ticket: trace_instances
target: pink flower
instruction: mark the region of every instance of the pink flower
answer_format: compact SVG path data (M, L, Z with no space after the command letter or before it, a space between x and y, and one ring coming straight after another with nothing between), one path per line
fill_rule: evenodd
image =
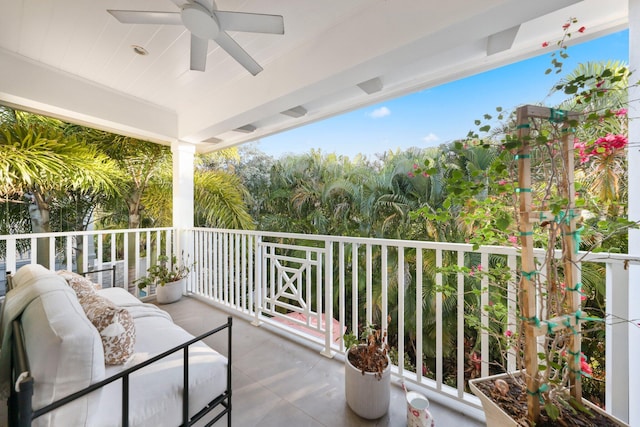
M418 168L418 164L414 163L413 166L413 168L414 170Z
M515 244L514 245L518 243L518 237L514 235L510 235L508 238L508 240L511 244Z
M580 301L584 301L588 298L584 295L581 295L580 299L582 300Z
M413 172L409 172L407 175L411 178L415 177L414 173Z
M483 269L482 265L478 265L477 267L477 271L481 272Z
M593 154L601 153L605 156L609 155L615 150L623 149L627 145L628 141L627 137L619 134L615 135L611 134L608 134L604 137L598 138L595 143L595 148ZM601 149L604 148L604 151Z
M606 82L603 80L602 80L600 81L597 83L596 82L596 87L599 88Z
M511 330L506 330L504 333L505 337L509 338L512 337L513 333Z
M615 116L626 116L628 111L627 109L623 108L614 112Z
M481 360L482 362L481 356L475 352L471 354L471 361L474 366L474 367L476 370L480 370L481 364Z
M583 26L579 28L578 31L578 32L583 33L585 33L583 32L587 29L585 28L587 27Z
M562 26L563 30L565 30L569 28L571 24L570 23L566 23Z
M507 181L503 179L502 179L498 181L498 184L501 185L506 185L507 183Z
M549 46L549 42L546 41L542 43L542 47L544 48Z
M426 172L424 172L422 173L423 177L429 177L430 175Z
M581 370L583 374L590 375L592 374L592 369L591 365L587 362L586 357L583 355L582 354L580 364L581 362Z
M591 145L587 149L587 143L574 142L574 148L578 149L581 163L585 163L590 160L591 157L598 156L606 157L618 150L624 149L628 143L626 135L616 134L617 135L609 134L604 137L599 138ZM591 151L586 151L591 147Z

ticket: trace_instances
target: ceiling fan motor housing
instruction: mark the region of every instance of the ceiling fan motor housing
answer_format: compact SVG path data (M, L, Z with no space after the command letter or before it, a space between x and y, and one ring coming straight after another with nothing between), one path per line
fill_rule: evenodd
M212 40L216 38L220 31L220 27L216 17L209 10L197 3L188 3L181 9L181 17L183 24L191 33L200 38L208 40Z

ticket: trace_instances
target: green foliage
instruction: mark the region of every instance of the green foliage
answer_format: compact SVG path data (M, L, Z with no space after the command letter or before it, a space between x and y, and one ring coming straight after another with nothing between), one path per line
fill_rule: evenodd
M157 262L147 269L147 275L139 279L135 282L140 290L152 285L163 286L168 283L178 281L186 278L195 264L195 263L189 264L189 259L182 258L179 263L177 257L174 253L170 258L165 255L158 256Z

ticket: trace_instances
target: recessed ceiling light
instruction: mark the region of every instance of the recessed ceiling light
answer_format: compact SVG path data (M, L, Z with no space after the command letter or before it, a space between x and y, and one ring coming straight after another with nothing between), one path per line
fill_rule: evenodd
M148 51L144 48L142 46L136 45L131 45L132 48L135 53L142 56L148 55Z

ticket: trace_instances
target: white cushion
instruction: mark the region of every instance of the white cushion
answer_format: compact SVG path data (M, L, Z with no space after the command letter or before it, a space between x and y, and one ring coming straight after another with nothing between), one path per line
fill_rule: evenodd
M33 408L37 409L105 378L105 370L102 343L97 330L89 321L73 293L58 291L42 294L28 305L21 316L27 352L34 381ZM69 426L92 426L90 415L97 413L101 390L92 393L88 398L82 398L37 419L34 425ZM41 277L36 280L45 282L60 281L66 285L63 278L50 271L48 277Z
M130 378L129 425L139 427L176 426L182 424L183 356L183 352L179 351L132 374ZM193 416L209 402L226 389L226 373L227 359L200 341L189 348L189 415ZM193 338L189 333L169 320L158 316L146 316L135 319L137 337L135 347L136 354L141 361L154 356ZM121 382L115 382L106 386L94 427L109 427L121 425ZM107 376L112 375L124 369L122 365L107 366Z
M21 267L17 271L12 277L13 288L15 288L23 286L27 286L31 284L36 280L41 277L46 277L51 276L52 272L43 266L39 264L29 264Z
M117 287L113 287L111 288L104 288L97 291L97 294L107 299L117 306L123 307L135 305L140 305L141 301L136 297L124 289Z

